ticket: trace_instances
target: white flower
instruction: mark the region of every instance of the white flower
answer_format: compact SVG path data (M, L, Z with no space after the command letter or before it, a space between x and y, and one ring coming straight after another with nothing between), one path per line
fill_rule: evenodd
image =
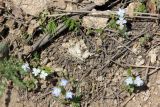
M66 79L61 79L60 84L60 86L66 86L68 82Z
M125 81L126 85L130 85L133 84L133 78L132 77L128 77Z
M44 79L45 81L46 77L47 76L49 75L44 71L42 70L40 74L40 78Z
M34 71L32 73L35 75L33 76L37 76L39 74L41 70L36 68L31 69Z
M69 92L66 92L66 99L72 99L73 97L73 93L71 91L67 91Z
M141 76L137 76L134 81L134 84L137 86L141 86L145 83L144 82L140 77Z
M29 65L30 64L26 63L22 65L22 69L25 71L31 70L30 69Z
M56 97L60 96L61 92L61 89L57 87L54 87L52 91L52 95L56 96Z
M124 18L119 18L119 20L117 20L116 24L119 24L119 28L122 30L124 28L124 24L128 23L127 22Z
M127 23L127 21L123 18L119 18L119 20L117 20L116 24L122 25Z
M120 9L117 11L117 16L118 14L120 18L121 16L121 18L124 17L125 11L125 9L118 8Z

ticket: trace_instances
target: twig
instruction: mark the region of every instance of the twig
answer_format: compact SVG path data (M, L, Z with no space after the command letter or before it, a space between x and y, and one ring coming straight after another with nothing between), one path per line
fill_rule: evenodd
M118 33L118 31L112 29L106 28L103 30L106 31L114 33Z
M135 18L148 19L152 19L156 20L160 19L159 17L146 16L135 16L131 17L127 16L129 18Z
M156 69L154 70L153 71L148 73L149 76L157 72L160 68L160 67L156 67L158 68L154 68Z
M153 49L160 45L160 43L159 43L155 45L150 48L147 52L147 53Z
M37 98L36 101L43 98L48 95L52 93L50 92L48 92L44 94Z
M136 12L134 12L134 14L143 15L147 16L146 15L150 16L154 16L159 17L160 15L159 14L149 13Z
M119 44L127 49L133 53L133 54L138 55L136 53L132 51L129 47L123 44L117 40L113 37L110 38L115 41Z
M152 66L146 66L148 65L144 66L141 66L129 64L121 64L118 62L111 60L113 62L118 65L122 67L128 67L141 68L145 68L154 69L158 68L159 70L160 67Z
M122 0L117 0L112 3L108 5L108 8L110 8Z
M147 67L145 73L144 77L144 81L147 85L148 79L149 68L150 67ZM148 66L150 65L150 59L147 64L147 66Z
M69 14L73 13L77 13L86 14L86 13L91 16L109 16L115 14L115 16L117 11L105 10L107 11L89 11L79 10L75 11L61 10L56 10L54 11L62 12L71 13ZM125 17L131 18L135 18L150 19L156 19L154 20L159 19L160 19L160 15L159 14L145 13L138 12L134 12L132 13L136 15L131 17L128 15L128 14L127 12Z
M73 14L74 13L60 13L62 14L57 14L47 15L47 17L54 17L61 16L65 16Z
M121 107L123 107L131 100L135 97L135 94L132 94L125 102L121 104Z
M39 48L45 44L49 41L53 39L55 36L59 34L67 28L64 23L63 23L59 25L55 32L54 36L49 35L45 35L40 39L33 45L32 46L32 51L34 51Z

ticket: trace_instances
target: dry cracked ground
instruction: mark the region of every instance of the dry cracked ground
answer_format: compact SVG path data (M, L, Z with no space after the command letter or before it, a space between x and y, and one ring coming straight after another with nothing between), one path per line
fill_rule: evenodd
M36 50L35 51L39 53L40 57L39 61L40 65L52 68L57 76L62 77L64 73L70 78L75 78L79 83L79 90L82 95L81 107L160 107L160 54L160 35L158 19L153 19L141 17L137 19L132 17L133 14L129 14L127 26L129 27L127 39L121 36L116 32L118 31L105 27L110 19L110 18L101 16L96 17L85 14L74 16L78 17L82 20L82 24L80 27L79 32L65 30L55 37L48 41ZM83 9L87 7L90 9L84 11L88 11L98 12L110 10L118 10L119 7L123 6L131 12L134 8L132 5L127 8L128 4L120 0L0 0L0 42L6 42L10 45L9 55L17 56L19 58L23 58L33 64L31 54L27 54L31 52L30 48L45 36L38 29L39 25L38 18L40 13L51 11L52 14L47 17L55 16L57 19L65 15L63 12L69 13L78 10L83 13ZM68 107L53 99L52 95L48 93L53 86L54 85L49 85L44 81L42 81L41 90L37 92L33 91L29 92L13 87L8 87L0 100L0 107ZM127 75L127 71L131 67L134 75L140 75L145 82L145 87L139 90L134 93L130 94L122 89L123 82ZM26 32L34 37L26 39L23 34ZM93 30L90 34L88 29L97 29L102 27L104 31ZM142 41L146 35L149 39L142 43ZM4 53L0 53L0 57L6 56ZM93 7L89 8L92 3Z

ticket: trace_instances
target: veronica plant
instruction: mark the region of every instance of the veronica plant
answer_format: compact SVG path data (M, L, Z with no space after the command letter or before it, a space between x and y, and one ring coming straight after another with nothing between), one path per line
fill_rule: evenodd
M68 79L63 78L61 79L60 80L57 86L53 87L51 92L53 96L63 103L64 104L68 104L72 106L70 107L80 107L80 96L77 97L75 92L74 92L70 90L74 87L71 87L71 85L70 81L66 80Z
M128 75L126 79L124 81L125 91L126 89L129 93L133 93L137 87L140 87L144 85L144 81L139 77L141 76L136 76L132 75L131 69L132 68L128 69Z

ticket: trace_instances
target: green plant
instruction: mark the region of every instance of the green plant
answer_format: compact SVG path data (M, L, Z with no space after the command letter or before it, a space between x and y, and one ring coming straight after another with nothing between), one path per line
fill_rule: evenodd
M147 44L147 41L148 43L151 38L149 34L146 34L146 36L145 34L143 38L142 36L139 40L141 46L143 46Z
M104 30L102 29L94 29L90 28L85 30L88 30L86 31L86 35L90 35L93 34L98 33L99 35L103 33Z
M6 86L7 81L11 81L14 83L12 84L21 88L25 89L26 87L23 81L23 77L27 74L21 67L22 65L22 61L20 60L14 59L16 58L12 58L6 59L6 58L0 61L0 69L1 67L0 72L0 90L1 96Z
M141 12L146 13L147 12L147 8L146 8L145 4L141 3L138 7L133 10L136 12Z
M132 74L131 68L129 68L127 72L127 77L124 81L124 83L122 88L131 94L139 88L139 87L144 86L144 81L139 77L141 76L136 76Z
M44 66L40 68L45 71L46 71L46 73L50 74L52 72L52 68L47 66Z
M158 0L156 0L157 9L160 10L160 1Z
M57 23L52 19L51 18L46 26L45 31L47 34L53 35L54 34L57 27Z
M52 93L52 94L55 98L56 99L62 103L62 104L66 105L70 105L72 107L80 107L81 97L82 97L78 90L78 82L72 79L70 82L67 80L63 78L62 78L60 82L59 80L59 85L53 88ZM76 90L74 92L74 93L68 89Z
M0 82L0 96L2 96L4 91L5 91L6 85L6 79L4 78L2 78Z
M94 30L90 28L88 30L87 28L86 35L90 35L94 33Z
M104 30L100 28L101 29L95 29L95 30L98 34L102 34Z
M118 32L122 37L127 38L128 38L127 32L126 34L127 28L125 24L123 28L124 29L119 29L119 26L117 24L117 20L113 15L112 17L108 23L107 27L108 25L108 27L113 29L118 30Z
M119 29L119 32L120 36L121 36L128 39L127 29L126 24L122 30Z
M134 92L135 88L136 87L132 84L126 85L124 84L123 88L128 92L131 94ZM132 72L132 68L129 68L127 71L127 76L133 78Z
M70 31L73 30L74 31L78 31L80 26L80 22L78 22L78 21L71 18L65 17L63 17L64 22L66 26L67 26Z
M118 29L118 24L117 26L116 21L117 21L113 16L109 22L108 21L108 26L109 28Z
M36 50L36 52L34 52L32 57L30 61L31 66L36 67L40 64L40 52L39 54Z
M47 15L50 13L46 10L47 11L43 11L43 12L39 14L38 20L41 26L45 26L45 23L47 19Z
M81 95L77 95L79 96L76 96L70 101L71 107L81 107L81 102L80 104L81 100Z
M27 71L22 68L22 64L23 66L24 64L22 60L17 60L16 58L10 57L12 58L6 59L6 58L0 61L0 69L1 67L0 72L0 94L1 96L4 91L7 85L7 81L11 81L13 84L13 86L16 86L21 89L27 89L29 91L36 89L37 87L38 80L35 78L34 77L34 76L30 74L31 73Z
M24 80L24 82L26 86L28 91L31 91L37 88L38 87L37 84L38 83L37 79L36 79L32 76L28 76L30 77L26 77Z

